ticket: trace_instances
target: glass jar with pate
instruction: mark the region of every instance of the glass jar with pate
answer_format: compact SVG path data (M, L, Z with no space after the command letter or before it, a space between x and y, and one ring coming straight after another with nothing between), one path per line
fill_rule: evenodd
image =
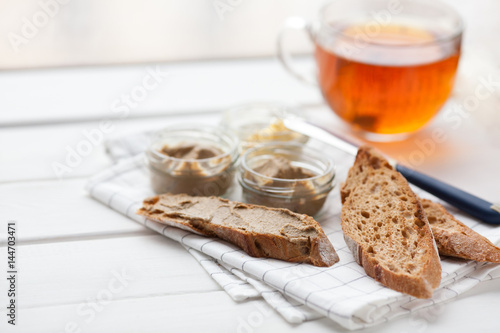
M151 186L156 193L168 193L177 194L182 193L199 196L222 196L233 183L235 164L239 156L238 149L238 140L234 134L218 126L201 125L175 126L163 129L153 135L150 146L146 152L147 162L150 172Z
M250 149L242 156L237 178L242 188L243 200L248 203L289 209L295 212L310 215L316 215L322 208L329 193L334 188L335 170L333 161L317 150L299 143L270 143L260 145Z

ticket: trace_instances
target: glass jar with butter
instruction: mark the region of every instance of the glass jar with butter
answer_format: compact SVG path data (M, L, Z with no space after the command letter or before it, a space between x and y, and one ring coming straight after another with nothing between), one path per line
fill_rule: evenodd
M307 143L308 137L300 133L295 132L285 127L283 120L288 117L302 118L303 114L299 108L295 106L276 102L255 102L232 107L225 111L221 123L222 126L231 130L237 134L240 141L241 151L243 152L250 148L263 143L267 143L276 141L283 142L290 142Z
M153 135L150 146L146 152L147 161L150 171L151 186L156 193L168 193L177 194L182 193L200 196L220 196L224 194L233 182L235 165L238 158L238 141L235 135L217 126L209 126L201 125L178 126L166 128Z
M242 187L243 200L248 203L289 209L295 212L310 215L316 215L322 208L329 193L334 188L335 170L333 161L317 150L299 143L269 143L257 146L246 151L241 160L238 175L239 182Z

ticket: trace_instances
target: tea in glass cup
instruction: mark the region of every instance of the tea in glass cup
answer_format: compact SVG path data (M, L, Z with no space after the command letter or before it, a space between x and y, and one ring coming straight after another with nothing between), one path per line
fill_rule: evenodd
M463 25L459 16L450 8L436 1L338 0L329 4L322 9L319 23L305 25L315 45L315 57L318 70L317 81L327 103L338 116L369 140L382 141L401 139L421 128L433 118L444 104L451 92L459 59ZM292 68L287 57L281 56L288 70Z

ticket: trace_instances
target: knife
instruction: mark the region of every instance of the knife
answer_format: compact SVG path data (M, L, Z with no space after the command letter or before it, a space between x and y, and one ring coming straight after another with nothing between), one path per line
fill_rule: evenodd
M500 224L500 205L491 203L464 191L398 163L395 159L388 158L389 163L411 183L445 201L463 211L471 215L488 224ZM356 157L358 145L324 129L304 121L298 118L285 118L283 123L288 129L292 130L323 142L341 150Z

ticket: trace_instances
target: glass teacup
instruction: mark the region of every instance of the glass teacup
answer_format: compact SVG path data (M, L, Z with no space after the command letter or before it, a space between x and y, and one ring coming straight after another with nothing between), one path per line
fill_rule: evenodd
M437 1L379 0L336 0L323 7L318 21L310 24L299 18L289 18L285 28L306 29L315 45L315 57L318 70L317 79L310 78L293 71L289 56L283 49L284 30L278 41L280 58L284 66L295 76L310 83L319 83L324 98L334 112L368 140L385 141L401 139L421 128L435 116L444 104L451 92L459 59L463 25L461 18L453 9Z

